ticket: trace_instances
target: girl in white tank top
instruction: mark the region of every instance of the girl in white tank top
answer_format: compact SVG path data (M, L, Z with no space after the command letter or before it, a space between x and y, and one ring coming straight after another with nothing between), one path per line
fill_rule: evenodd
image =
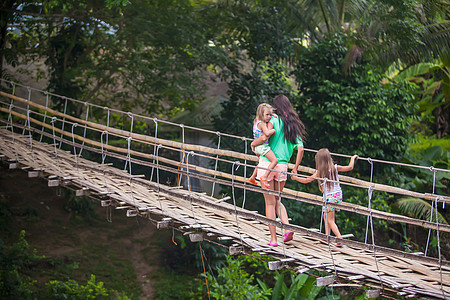
M318 179L319 189L323 192L324 202L326 202L323 208L323 215L325 222L325 230L327 235L330 235L330 228L338 239L342 237L335 222L335 208L327 205L329 203L335 203L340 204L342 201L342 192L339 181L338 171L343 172L353 170L355 161L358 157L358 155L352 156L350 162L347 166L341 166L333 163L329 149L323 148L316 153L316 171L310 178L303 178L295 175L291 175L291 178L302 183L308 183ZM335 246L342 246L339 242Z

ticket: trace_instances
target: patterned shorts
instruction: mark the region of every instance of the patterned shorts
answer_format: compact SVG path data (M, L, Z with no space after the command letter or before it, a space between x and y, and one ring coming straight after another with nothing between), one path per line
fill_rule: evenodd
M336 203L338 204L342 203L342 190L340 190L333 192L324 194L324 201L328 203L328 202L332 203ZM323 212L339 211L339 209L325 205L323 208Z

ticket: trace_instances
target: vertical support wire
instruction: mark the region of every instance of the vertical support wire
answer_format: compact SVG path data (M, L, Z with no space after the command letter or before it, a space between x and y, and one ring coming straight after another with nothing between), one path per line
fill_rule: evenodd
M61 140L59 146L59 148L60 150L63 143L63 134L65 123L65 117L67 109L67 105L68 99L66 97L62 97L64 100L65 98L64 112L63 110L64 117L63 115L61 130L62 130L61 135Z
M444 299L447 299L443 288L442 261L441 251L440 242L439 224L438 215L438 201L440 200L440 196L437 196L434 203L435 203L436 224L437 239L438 245L438 256L439 260L440 278L440 288L444 297Z
M29 126L29 114L28 116L29 108L29 102L31 98L31 88L28 86L26 87L28 91L28 97L26 102L27 104L26 108L27 112L27 118L25 122L23 130L22 135L24 135L27 127L27 122ZM28 133L31 134L31 132Z
M125 172L127 168L127 164L129 160L130 162L130 173L131 171L131 166L130 151L129 151L126 158L124 169ZM131 119L130 138L131 136L131 135L133 127L134 115L130 112L127 113L127 114Z
M381 274L379 269L378 262L376 255L375 246L374 234L373 219L371 205L371 200L373 192L374 187L372 186L370 186L368 190L369 206L369 213L371 229L371 236L372 242L373 254L377 270L377 272L379 279L382 291L384 290L384 286L382 281Z
M367 160L369 163L371 167L370 179L370 183L373 183L373 162L370 157ZM367 220L365 236L365 244L367 244L368 237L369 223L369 217L368 215ZM370 197L369 200L369 211L371 208Z
M52 127L53 142L55 154L55 157L57 165L57 169L60 177L64 177L61 175L63 175L60 168L59 162L58 151L57 147L55 129L55 125L54 125L57 120L57 118L56 117L52 117L51 121ZM62 143L61 141L60 143Z
M81 156L85 142L84 140L86 137L87 128L87 124L84 125L84 129L83 138L84 138L81 145L79 155L77 156L81 157ZM85 102L84 105L87 106L85 120L87 123L89 115L89 110L90 104L87 102Z
M153 151L154 158L157 154L157 147L156 142L158 134L158 125L157 118L153 118L153 121L155 125L155 137L154 152ZM150 181L152 181L153 177L154 169L155 159L153 159L153 166L152 168L150 177Z
M48 104L49 96L48 92L46 90L45 94L46 96L45 109L43 123L45 124L46 119L47 115ZM41 131L42 131L39 141L40 142L42 142L43 134L45 130L45 128L43 125Z
M432 194L435 194L435 185L436 175L436 171L433 166L430 166L430 171L433 172L433 181ZM431 229L430 227L428 234L426 246L424 255L426 258L427 254L430 240L431 233ZM432 202L430 217L430 222L432 222L433 218L433 214L434 206ZM437 210L437 207L436 208Z
M13 145L14 152L15 158L16 156L16 161L19 161L19 156L17 151L17 147L15 147L15 141L14 130L12 116L12 109L14 108L14 104L11 103L9 106L9 111L8 122L10 123L11 133L11 137Z
M155 147L156 161L157 168L156 172L157 182L157 197L160 204L161 213L164 215L164 210L162 204L162 202L160 196L160 182L159 163L159 149L163 146L160 144ZM152 171L153 173L153 170Z
M191 209L195 224L196 225L198 224L197 219L194 212L192 200L191 187L190 183L189 166L189 158L190 154L192 156L196 155L194 151L191 151L187 153L186 158L186 164L187 182L189 194L189 197Z
M184 147L185 139L185 135L184 124L180 124L181 132L182 149L181 149L182 151L180 155L182 155L178 168L180 168L180 167L184 161L186 156L186 153ZM177 186L180 186L181 184L182 179L182 175L179 174L177 181ZM188 179L189 190L190 188L190 181L188 177L187 181Z
M321 218L320 223L319 232L322 233L322 224L323 222L325 226L325 227L324 231L326 235L326 231L327 233L326 229L328 225L328 223L325 223L328 220L323 220L324 208L325 210L326 204L326 197L325 192L324 192L323 193L323 200L322 209L320 213L321 214ZM324 182L320 184L323 185L323 191L324 191L325 191L327 180L327 178L324 178ZM329 237L327 237L327 241L329 244Z
M236 168L236 172L237 171L240 165L240 163L239 161L235 161L232 166L232 194L233 202L235 213L235 217L238 230L239 237L241 242L241 246L244 247L243 242L240 227L238 219L237 209L235 195L235 187L234 185L235 175L234 173Z
M213 175L214 180L216 179L216 173L218 164L218 160L219 156L217 153L216 157L214 171L215 171L214 176ZM217 137L218 135L218 140L217 149L220 150L221 136L220 132L218 130L216 133ZM215 188L215 180L214 182L213 180L213 182L211 194L211 198L214 194Z
M71 131L72 133L72 138L74 154L76 168L79 176L81 175L78 166L78 158L75 143L74 132L74 128L78 126L78 123L74 123L73 122ZM81 181L81 178L80 179Z
M9 113L8 118L8 122L7 124L6 129L8 129L8 125L9 125L8 123L10 123L11 123L11 127L12 129L12 116L11 111L14 106L14 100L12 97L10 100ZM15 84L16 83L12 82L11 83L13 87L12 95L16 94L15 93ZM14 137L13 140L14 142Z
M131 144L132 138L130 135L127 139L127 146L128 144L127 151L127 158L129 166L129 187L130 185L131 198L136 210L138 209L135 202L134 194L132 186L132 174L131 155Z
M242 207L244 210L246 199L246 187L247 181L246 179L244 182L243 198L243 202ZM247 170L247 161L245 158L244 163L244 177L245 179L248 177L246 176ZM245 148L245 154L247 154L248 149L247 151L248 146L247 143L247 139L244 137L242 137L243 142L244 140Z
M101 152L102 162L101 162L103 177L103 181L106 188L106 192L108 196L110 192L109 190L109 186L108 182L106 178L105 161L105 160L107 156L106 152L104 148L103 136L106 135L106 146L108 142L108 131L102 131L101 136ZM111 206L108 206L106 212L106 218L109 223L112 223L112 211Z

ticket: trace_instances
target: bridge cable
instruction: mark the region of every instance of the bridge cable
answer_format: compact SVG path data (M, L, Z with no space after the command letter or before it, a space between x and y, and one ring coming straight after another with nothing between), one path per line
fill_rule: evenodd
M432 193L435 194L435 187L436 171L433 166L430 166L430 171L433 172L433 182ZM431 228L430 227L428 234L426 246L424 257L425 256L426 258L428 249L430 238L431 232ZM431 206L430 221L428 222L432 222L433 216L433 212L434 206L432 201Z
M63 114L64 114L62 122L61 133L61 138L63 141L63 136L65 121L65 117L67 108L67 104L68 98L63 96L61 97L64 99L65 99L64 109ZM61 142L59 145L59 148L60 150L63 143Z
M373 169L374 167L372 159L370 157L366 159L369 163L371 167L370 178L370 183L373 183ZM368 215L367 217L366 229L365 236L365 244L367 244L368 236L369 225L369 221L370 217ZM368 205L370 206L370 201Z
M89 114L89 110L90 104L87 102L85 102L84 105L87 106L85 120L86 123L88 120ZM85 142L83 139L80 149L79 156L80 158L81 156ZM85 139L86 137L87 125L84 125L84 129L83 138Z
M216 134L218 137L217 151L218 150L220 150L221 135L219 131L217 131ZM217 170L219 154L216 155L214 171L216 172ZM213 181L211 193L211 197L213 197L215 188L215 181ZM216 174L214 174L213 179L216 179Z

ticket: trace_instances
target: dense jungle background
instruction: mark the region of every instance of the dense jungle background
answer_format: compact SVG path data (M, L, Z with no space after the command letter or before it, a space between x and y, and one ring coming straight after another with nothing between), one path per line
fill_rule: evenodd
M446 0L263 0L259 1L219 0L70 0L24 1L4 0L0 5L0 77L68 97L185 124L250 138L255 107L281 93L289 97L308 131L305 147L312 149L327 148L334 152L445 169L449 170L450 146L448 131L450 88L450 2ZM6 163L0 167L0 299L207 299L209 294L213 299L364 299L363 289L316 288L314 276L298 275L287 270L276 272L267 270L267 257L228 257L226 248L206 242L192 243L180 233L170 230L157 231L152 220L125 217L122 212L108 211L90 198L76 197L73 191L61 188L49 189L43 179L26 179L26 173L8 169ZM425 193L449 195L449 172L438 172L433 185L433 174L430 170L377 164L373 181ZM399 223L376 220L374 224L378 244L410 252L424 251L429 231ZM431 204L427 201L375 192L372 204L375 209L431 220ZM293 223L308 227L318 226L318 221L309 216L320 215L320 208L300 203L285 202ZM365 219L341 211L336 219L341 232L354 234L356 240L364 241ZM367 191L344 190L345 201L367 206ZM263 212L264 201L259 193L247 195L247 209ZM369 180L370 164L360 161L351 176ZM245 152L244 143L223 139L221 147ZM442 255L450 260L450 236L441 233ZM134 132L153 134L153 125L137 121ZM320 194L316 185L290 184L290 188ZM447 224L450 219L449 208L438 207L439 222ZM429 255L437 257L436 232L431 235ZM67 107L68 112L81 116L84 106L72 104ZM302 165L314 167L314 155L306 152ZM129 121L112 116L116 126L130 126ZM55 109L65 106L62 98L54 98ZM231 195L231 189L221 187L220 195ZM347 164L347 159L336 158L338 164ZM105 116L93 114L100 123Z

